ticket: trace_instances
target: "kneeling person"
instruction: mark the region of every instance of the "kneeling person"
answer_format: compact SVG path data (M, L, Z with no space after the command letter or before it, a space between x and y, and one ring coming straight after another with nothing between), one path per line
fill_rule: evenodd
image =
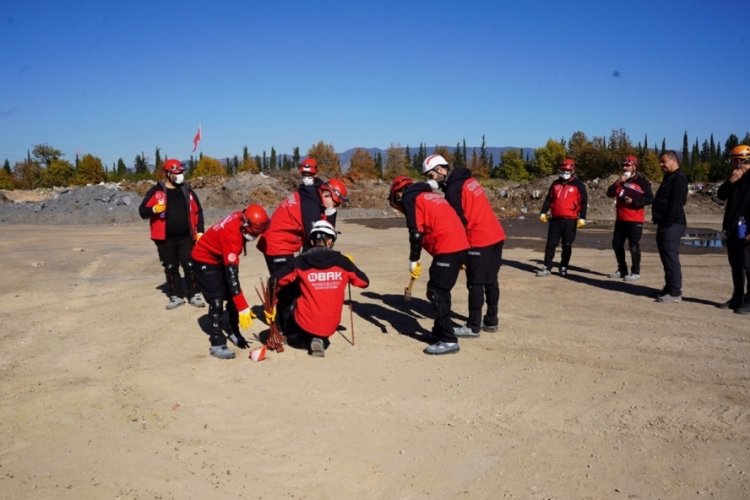
M329 222L321 220L313 223L310 234L310 247L284 267L273 273L279 288L294 285L299 286L299 294L291 306L290 319L285 333L291 346L297 344L307 347L313 356L323 357L331 335L335 333L341 320L345 291L349 283L361 288L369 287L369 278L352 261L333 248L337 235L336 231Z

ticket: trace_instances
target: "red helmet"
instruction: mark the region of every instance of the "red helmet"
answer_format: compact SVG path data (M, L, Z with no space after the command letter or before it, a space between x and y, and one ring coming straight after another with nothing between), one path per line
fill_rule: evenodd
M269 223L269 218L264 207L256 203L250 203L243 212L243 224L242 226L244 231L254 236L257 236L264 232Z
M349 202L348 194L348 190L343 181L334 178L329 180L320 186L320 191L326 191L330 193L333 200L336 205L339 206L343 205Z
M166 172L174 174L180 174L185 172L185 168L179 160L175 159L168 159L163 163L163 168Z
M413 180L408 177L403 175L399 175L393 179L390 189L389 198L389 202L392 207L401 210L401 203L400 199L396 199L396 195L404 189L412 184L413 184Z
M570 171L572 172L575 168L575 161L571 158L565 158L560 162L559 166L559 170L562 171Z
M318 171L318 165L317 161L313 158L306 158L300 164L298 168L300 174L317 175Z
M624 159L622 163L623 166L633 166L638 167L639 163L639 161L637 157L632 155L627 155Z

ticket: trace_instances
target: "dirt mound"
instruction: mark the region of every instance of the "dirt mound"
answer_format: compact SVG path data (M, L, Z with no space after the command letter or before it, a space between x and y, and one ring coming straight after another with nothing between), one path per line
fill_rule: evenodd
M107 183L91 186L32 190L0 191L0 223L54 223L91 224L132 222L140 220L138 207L145 193L155 184L152 180L139 182ZM227 214L252 202L257 202L272 210L290 192L296 188L298 179L295 171L271 176L244 172L230 178L215 177L191 179L191 183L204 207L206 223L210 224ZM554 175L528 183L515 183L507 181L494 181L486 184L486 191L495 211L504 219L511 219L526 214L538 214ZM381 180L354 181L347 178L352 205L340 211L340 218L399 217L388 204L389 182ZM589 196L588 220L611 220L614 216L613 201L606 197L606 190L616 177L612 176L606 179L597 179L586 182ZM716 185L692 185L686 208L688 214L721 214L724 207L715 199Z

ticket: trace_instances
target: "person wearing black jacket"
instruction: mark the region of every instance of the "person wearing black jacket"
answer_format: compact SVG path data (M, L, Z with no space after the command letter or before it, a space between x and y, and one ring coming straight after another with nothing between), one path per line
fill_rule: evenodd
M680 241L686 230L686 218L684 210L684 206L687 200L688 186L688 180L680 168L678 157L676 151L668 150L660 156L660 166L665 175L655 195L652 207L652 221L657 224L656 241L659 254L664 270L665 285L657 294L656 301L662 303L676 303L681 301L682 295L682 275L679 257L679 249Z
M542 206L539 218L542 223L549 223L544 259L544 267L535 274L539 277L550 276L554 256L557 246L562 240L562 246L559 272L561 277L567 277L569 261L572 255L572 246L575 240L577 229L585 227L587 208L587 191L584 183L575 176L575 161L570 158L564 158L559 165L559 178L554 181L550 187Z
M445 193L445 198L455 211L464 226L470 246L466 260L466 285L469 293L468 298L469 315L465 324L454 328L454 334L459 337L476 337L480 335L480 330L495 332L499 329L499 306L500 292L498 276L502 262L502 254L505 237L505 232L499 219L495 214L482 186L472 175L471 170L465 167L455 167L451 169L444 157L438 154L427 156L423 163L423 174L431 180L427 183L435 182ZM487 315L482 315L486 297Z
M637 171L639 161L636 156L628 155L622 162L622 174L607 190L606 195L610 198L616 198L616 219L613 234L612 245L618 266L618 270L609 277L629 281L634 281L640 279L640 264L641 258L640 245L645 217L645 207L653 202L653 193L649 181ZM627 240L632 264L629 274L624 246Z
M187 296L190 304L196 307L206 307L197 288L191 253L194 245L204 232L204 220L203 211L197 195L185 180L185 168L178 159L167 159L163 165L165 180L154 185L145 195L139 207L139 213L142 219L149 219L151 238L155 243L160 261L164 269L169 299L166 309L171 310L184 304L185 300L182 296L181 278L179 269L182 265L188 290Z
M310 247L283 267L276 270L273 276L282 290L294 284L300 291L290 306L289 319L285 332L289 344L293 346L301 345L307 348L312 356L323 357L329 344L329 337L335 333L341 320L345 291L350 283L361 288L369 287L369 277L357 267L350 258L333 249L338 233L328 221L319 220L312 225L309 241Z
M717 197L726 202L722 228L725 233L728 259L730 265L733 287L733 292L730 300L720 305L721 308L733 309L738 314L750 314L750 238L745 227L745 237L741 235L739 230L740 219L744 217L745 225L750 221L750 145L739 145L730 151L730 159L732 170L729 177L719 188ZM745 296L745 289L746 283L748 288Z
M409 235L409 270L411 278L416 281L421 275L421 254L423 249L432 256L427 287L427 296L435 316L431 333L436 342L425 348L423 352L430 355L441 355L455 353L460 350L455 331L456 326L451 319L451 293L461 269L465 262L467 252L470 247L463 224L454 210L443 196L432 192L433 186L425 182L415 183L408 177L401 175L394 178L390 189L389 202L392 207L404 214Z

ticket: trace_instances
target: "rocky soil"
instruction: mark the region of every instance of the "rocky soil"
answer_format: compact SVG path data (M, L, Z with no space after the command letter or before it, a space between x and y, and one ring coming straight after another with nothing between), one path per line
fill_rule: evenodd
M99 224L132 222L140 220L137 210L143 196L153 184L152 180L135 183L112 183L95 185L25 191L0 191L0 223L82 224ZM229 212L239 209L251 201L260 202L271 212L282 198L296 187L297 177L292 173L270 176L259 174L241 173L232 178L198 178L191 181L204 208L207 225L219 219ZM486 188L497 213L504 219L516 218L528 213L537 214L547 190L554 177L548 177L531 183L491 182ZM357 219L398 216L387 204L389 183L384 181L367 181L353 182L347 179L350 190L351 207L341 210L341 218ZM612 200L606 197L606 189L615 180L613 176L607 179L596 179L587 182L589 197L588 219L592 220L613 218ZM692 186L686 210L688 214L719 214L724 210L715 198L715 186Z

